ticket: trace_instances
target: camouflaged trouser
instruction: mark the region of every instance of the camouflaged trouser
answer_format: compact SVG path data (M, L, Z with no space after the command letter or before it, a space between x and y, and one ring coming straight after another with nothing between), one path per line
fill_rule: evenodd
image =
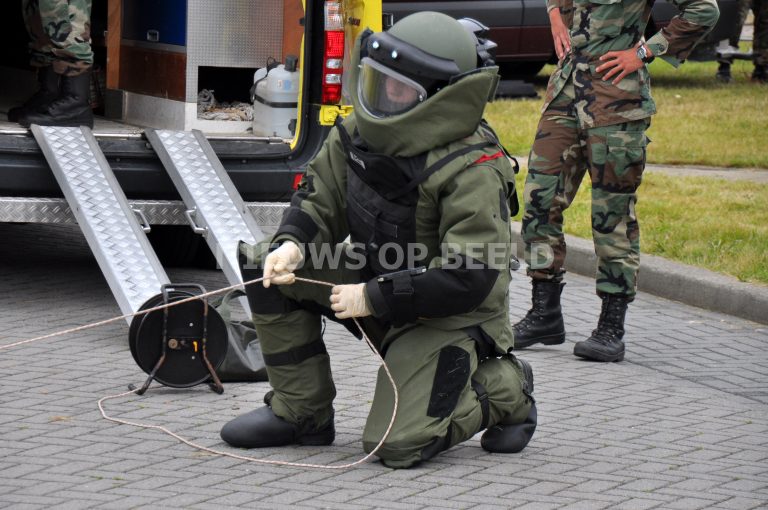
M753 59L756 66L768 66L768 0L738 0L737 5L736 23L733 28L733 32L729 38L729 45L738 47L742 30L750 9L752 10L754 15L753 36Z
M729 43L731 46L738 47L740 42L741 34L745 22L752 5L752 0L737 0L736 5L736 22L733 27L733 30L729 37Z
M471 437L483 428L501 423L512 424L524 422L530 411L532 399L523 392L524 375L511 356L479 360L475 342L465 330L439 330L424 323L372 332L364 318L361 322L385 360L397 385L399 397L396 419L390 433L377 454L387 466L394 468L409 467ZM277 416L297 425L321 426L334 417L332 405L336 394L329 357L323 344L321 316L330 316L330 287L302 282L263 289L261 282L248 287L248 296L254 325L260 341L270 384L274 390L269 403ZM394 392L384 369L380 366L370 410L363 433L363 448L370 453L381 440L391 420L394 404ZM360 272L345 268L342 263L338 268L301 267L294 273L300 277L341 284L360 283ZM241 243L241 260L244 282L260 277L269 241L253 246ZM343 374L344 378L358 378L354 371ZM474 386L486 391L480 397ZM348 342L356 342L350 335Z
M768 66L768 0L753 0L752 7L755 16L754 25L753 48L753 55L755 66L760 66L764 67Z
M67 76L76 76L88 70L94 61L90 42L91 38L90 28L91 0L23 0L22 5L25 24L30 37L31 66L44 67L52 65L55 73Z
M587 168L592 182L591 203L591 219L595 251L598 257L597 280L597 294L619 294L632 298L636 292L639 263L639 227L635 212L636 194L645 164L647 139L645 131L651 123L649 118L614 125L584 129L579 127L571 81L542 114L529 159L529 169L524 192L525 205L522 233L526 247L525 258L529 266L528 273L534 279L561 279L566 251L563 233L563 211L571 205Z

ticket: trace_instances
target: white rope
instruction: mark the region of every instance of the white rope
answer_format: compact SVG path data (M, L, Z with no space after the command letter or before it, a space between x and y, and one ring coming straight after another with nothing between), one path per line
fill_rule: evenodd
M198 95L198 103L197 108L198 118L208 120L239 121L253 121L253 105L237 101L231 103L225 102L218 102L214 95L214 90L202 89Z
M338 470L350 468L364 463L371 459L381 447L389 435L395 422L399 401L399 395L395 381L385 361L364 331L357 319L353 319L362 333L367 344L379 359L387 375L394 393L394 403L392 415L386 431L377 445L370 453L355 462L337 465L314 464L262 459L214 449L203 446L184 438L170 430L162 426L130 421L112 417L107 414L103 405L105 401L119 398L136 393L138 389L103 397L98 402L98 407L103 418L109 421L130 426L160 431L193 448L213 454L250 462L265 464L295 467ZM120 316L89 324L13 343L0 346L0 351L38 341L98 327L114 322L168 308L192 301L201 299L260 282L265 278L259 278L240 284L234 285L176 301L134 313ZM310 279L296 277L296 281L328 286L333 286L336 284Z

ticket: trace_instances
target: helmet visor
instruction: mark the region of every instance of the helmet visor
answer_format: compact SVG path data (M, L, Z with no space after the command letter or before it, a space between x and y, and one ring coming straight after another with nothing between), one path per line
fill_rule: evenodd
M423 86L401 74L365 56L361 61L358 85L358 94L361 104L368 114L378 118L382 118L404 113L427 99L427 93Z

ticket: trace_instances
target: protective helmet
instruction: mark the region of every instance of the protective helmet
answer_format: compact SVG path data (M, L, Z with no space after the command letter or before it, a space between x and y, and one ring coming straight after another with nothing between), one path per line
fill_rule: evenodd
M496 43L488 38L490 29L478 21L472 18L465 17L458 20L463 27L474 36L476 45L477 61L477 67L488 67L495 66L496 50L498 46Z
M419 12L404 18L393 25L388 31L369 34L362 42L357 94L361 105L368 114L376 118L383 118L403 113L423 102L439 90L472 72L478 67L477 38L454 19L444 14L433 12Z

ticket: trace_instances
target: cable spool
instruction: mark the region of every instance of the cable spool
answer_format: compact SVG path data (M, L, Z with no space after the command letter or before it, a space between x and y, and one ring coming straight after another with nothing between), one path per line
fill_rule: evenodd
M150 376L137 394L143 394L154 379L168 387L185 388L208 382L214 391L222 393L223 387L216 373L226 356L228 344L228 333L226 323L216 310L209 306L207 300L203 298L137 316L130 324L129 335L129 345L132 356L139 367ZM163 285L161 293L147 300L139 310L145 310L195 296L192 289L203 295L205 291L200 285Z

